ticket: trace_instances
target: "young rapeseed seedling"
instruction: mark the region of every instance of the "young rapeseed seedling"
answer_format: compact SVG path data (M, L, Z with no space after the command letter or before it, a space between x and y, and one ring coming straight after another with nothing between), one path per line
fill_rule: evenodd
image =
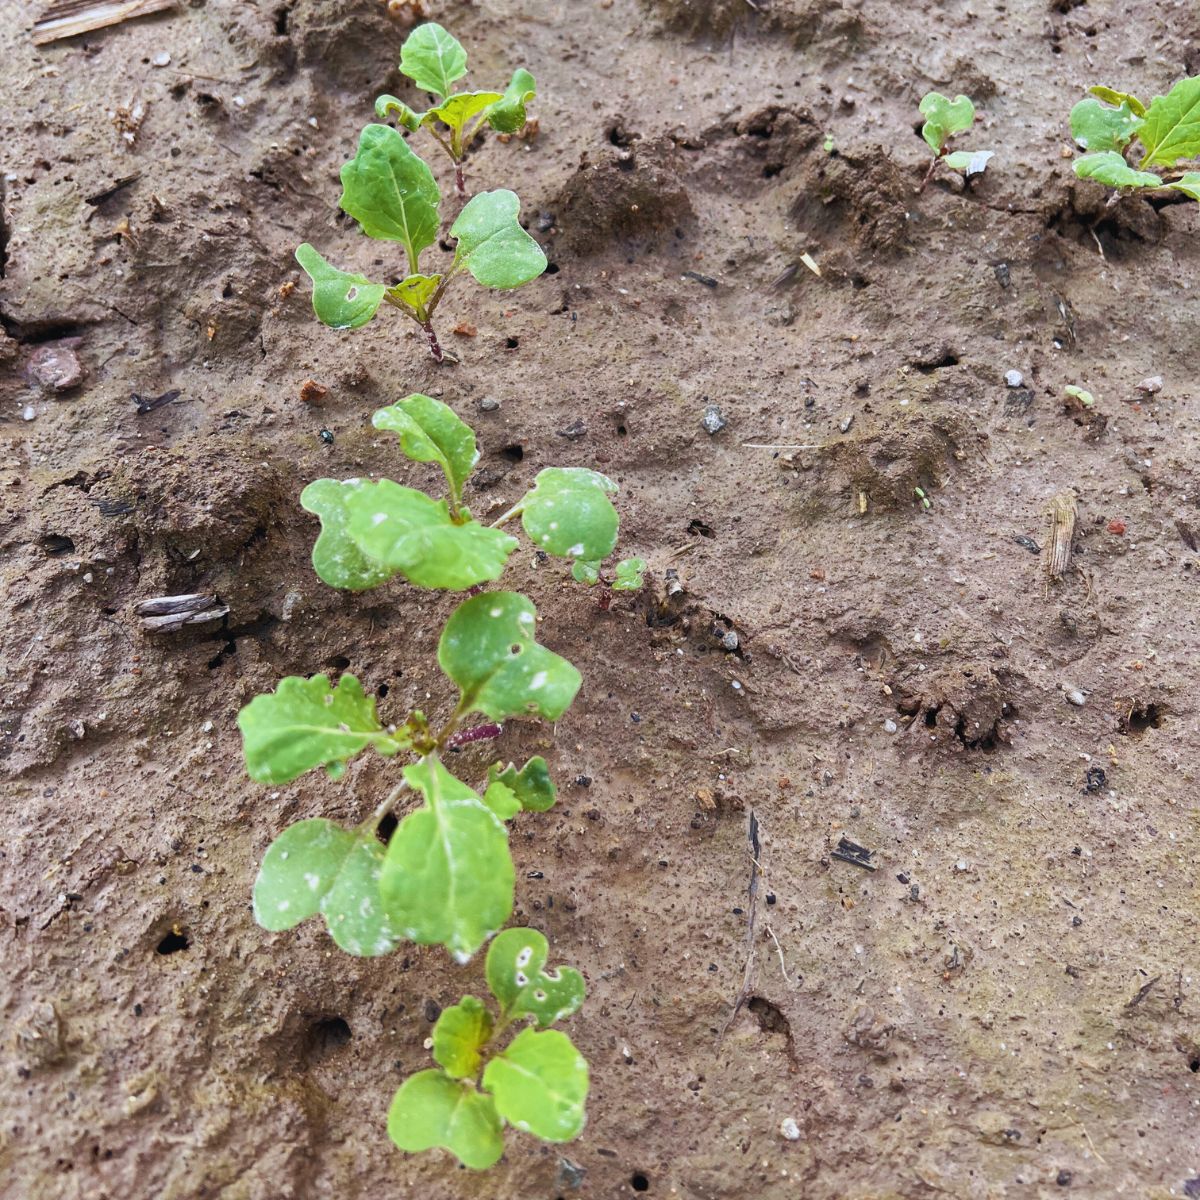
M350 829L323 818L304 819L286 828L268 848L252 893L255 918L266 930L285 930L319 913L339 947L359 957L387 954L402 941L444 945L459 962L466 962L512 915L515 879L507 825L522 812L545 812L557 796L544 759L533 757L522 767L494 765L479 791L454 776L441 759L446 748L500 732L497 725L460 729L473 713L494 723L529 715L556 722L573 702L582 680L574 665L537 642L535 606L522 595L501 591L476 594L454 609L439 639L437 662L459 696L446 722L436 731L418 710L396 725L385 725L355 675L284 678L273 693L256 697L238 714L248 772L258 782L277 786L319 766L337 780L351 757L369 748L388 758L404 753L417 759L401 770L401 781L369 817ZM500 527L518 519L536 547L548 554L598 566L613 551L619 531L612 480L585 468L546 468L529 492L489 527L477 522L463 502L463 489L479 459L474 434L443 402L416 393L374 414L374 427L394 432L407 459L440 466L447 492L440 500L390 481L320 479L305 487L300 503L322 521L312 556L316 573L331 586L361 592L400 574L416 586L462 591L499 578L518 542ZM443 1070L422 1072L400 1088L389 1115L389 1134L406 1151L444 1145L470 1167L489 1167L502 1153L502 1120L550 1141L569 1141L582 1129L588 1082L587 1065L564 1034L542 1029L577 1010L583 999L583 979L571 969L545 974L546 942L535 930L513 930L496 939L486 961L489 985L501 1008L497 1021L471 996L443 1014L434 1032L434 1056ZM421 803L399 821L385 847L377 836L379 823L407 790ZM631 558L618 565L616 587L639 586L645 563ZM507 1025L528 1015L539 1029L521 1031L501 1053L492 1048ZM491 1056L476 1087L484 1050Z
M920 102L919 111L926 119L921 132L934 157L919 190L923 191L940 162L953 169L962 171L968 177L983 173L994 152L986 150L948 152L947 145L954 136L971 128L975 118L975 109L971 99L960 94L952 101L939 93L932 92L925 95Z
M1195 199L1200 199L1200 171L1171 172L1178 177L1170 179L1146 167L1173 168L1182 160L1200 157L1200 76L1179 80L1165 96L1155 96L1148 107L1135 96L1103 86L1089 88L1092 98L1081 101L1071 110L1070 123L1073 138L1087 153L1075 161L1074 170L1079 178L1091 178L1120 192L1138 188L1172 187ZM1124 157L1135 139L1141 143L1143 152L1136 168Z

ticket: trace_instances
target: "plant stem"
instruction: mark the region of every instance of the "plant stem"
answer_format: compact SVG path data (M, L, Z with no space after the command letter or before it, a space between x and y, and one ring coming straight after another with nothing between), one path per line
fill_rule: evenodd
M519 502L499 517L489 528L498 528L523 511L523 497L521 502Z
M393 806L395 802L404 791L408 789L409 785L406 780L401 780L387 795L364 824L369 824L373 830Z
M437 364L442 364L444 356L437 337L430 320L426 319L422 324L428 340L431 354Z
M466 199L466 194L465 179L462 161L456 161L455 166L455 176L456 192L459 198Z
M937 155L932 161L927 171L917 192L918 195L924 192L940 160L941 155Z
M477 741L488 740L501 736L504 727L499 723L486 723L455 732L446 740L445 745L447 749L454 749Z

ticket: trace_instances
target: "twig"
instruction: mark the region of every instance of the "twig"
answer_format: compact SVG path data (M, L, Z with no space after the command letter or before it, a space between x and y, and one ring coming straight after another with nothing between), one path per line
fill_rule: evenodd
M792 982L787 973L783 951L778 939L769 925L765 928L774 943L777 950L784 979L789 988L793 986Z
M1142 1002L1153 988L1162 978L1161 974L1154 977L1141 987L1134 997L1124 1006L1128 1010L1132 1009Z
M753 969L755 948L754 934L757 914L758 885L761 872L760 858L759 823L755 812L752 808L749 815L748 838L751 849L751 868L748 894L747 956L742 983L732 1010L718 1036L718 1047L749 995Z

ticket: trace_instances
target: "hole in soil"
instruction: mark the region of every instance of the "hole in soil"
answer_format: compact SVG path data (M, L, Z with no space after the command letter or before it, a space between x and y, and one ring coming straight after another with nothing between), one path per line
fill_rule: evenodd
M610 144L622 148L629 148L637 135L629 133L622 123L618 122L612 126L607 131L607 136Z
M513 463L518 463L522 461L524 456L523 447L519 444L513 444L502 448L500 453L502 457Z
M756 1016L760 1029L764 1032L781 1033L790 1037L790 1023L778 1007L762 997L754 996L747 1003L747 1009Z
M444 239L439 240L439 246L443 251L448 253L453 252L454 246Z
M274 27L276 35L281 36L287 36L288 30L290 12L287 7L281 7L275 11L274 18Z
M156 948L156 953L164 956L187 950L190 946L190 941L186 932L179 925L175 925L159 942Z
M927 709L924 715L924 724L930 728L936 728L938 714L941 706L940 705L931 707Z
M233 297L234 291L231 283L226 283L222 290L222 298L228 299Z
M635 1172L630 1179L630 1185L633 1190L639 1192L646 1192L649 1188L649 1180L647 1176L640 1172Z
M350 1042L352 1038L350 1026L343 1018L336 1016L319 1019L311 1023L304 1035L303 1044L305 1058L321 1058L333 1053Z
M553 275L558 273L560 269L556 263L549 263L545 269L544 274L549 275Z
M71 538L64 535L49 534L40 538L40 545L47 555L54 556L60 556L75 551L75 544Z
M376 690L377 697L382 698L386 698L389 693L389 685L385 683L381 683Z
M505 344L507 349L516 349L519 345L519 338L514 336L510 336L505 339Z
M948 351L937 357L923 361L919 361L912 364L923 374L930 374L935 370L955 366L959 364L958 356Z
M763 178L773 178L781 174L783 169L784 163L780 162L766 164L763 168L762 173Z
M1200 1055L1191 1059L1188 1064L1189 1070L1193 1073L1200 1073Z
M352 661L344 655L335 655L326 660L326 666L335 670L344 670L350 667Z
M1152 728L1160 728L1165 722L1165 710L1157 704L1135 705L1129 713L1121 720L1119 728L1122 734L1128 734L1138 735Z
M627 436L627 427L623 424L619 424L616 428L616 432L618 436L622 437Z
M395 814L388 812L380 821L376 829L376 838L386 846L390 841L391 837L398 825L398 819Z
M714 529L699 518L694 518L687 527L687 533L691 535L697 535L711 539L716 537Z

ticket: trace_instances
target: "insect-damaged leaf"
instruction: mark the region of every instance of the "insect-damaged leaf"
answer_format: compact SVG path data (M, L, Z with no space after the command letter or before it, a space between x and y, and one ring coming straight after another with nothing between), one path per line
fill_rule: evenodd
M313 311L323 323L335 329L357 328L370 321L379 307L386 289L384 285L374 284L364 276L342 271L328 263L312 245L304 243L295 251L295 258L313 282Z
M375 428L397 432L402 452L412 461L437 463L445 475L452 494L457 498L479 458L474 432L445 403L422 394L416 393L373 413L372 422Z
M477 1091L471 1084L454 1080L440 1070L430 1069L413 1075L403 1083L393 1098L388 1115L388 1133L394 1144L404 1152L415 1153L437 1147L448 1149L466 1166L475 1170L485 1170L499 1160L504 1150L501 1121L492 1098Z
M1073 138L1081 148L1092 152L1123 151L1135 134L1142 122L1126 102L1115 108L1103 106L1097 99L1085 99L1076 104L1070 113L1070 125Z
M1200 76L1182 79L1174 85L1166 96L1157 96L1151 101L1138 135L1147 152L1140 165L1144 167L1153 164L1172 166L1182 158L1190 158L1200 155Z
M353 591L362 591L379 585L392 577L396 571L370 559L352 540L347 530L348 517L347 502L350 496L366 485L364 481L355 479L342 482L330 479L319 479L306 486L300 497L302 507L320 517L322 528L312 550L312 561L317 574L328 585Z
M534 1018L538 1028L545 1028L573 1014L583 1005L586 989L582 974L573 968L561 967L552 971L545 970L548 953L548 941L538 930L527 928L510 928L499 934L489 948L486 961L486 975L489 987L501 1007L502 1015L512 1021L527 1016Z
M438 659L442 669L460 689L462 712L478 711L495 721L532 713L551 721L558 720L571 704L581 684L580 674L568 661L538 644L535 639L536 611L529 599L512 592L483 593L463 602L450 617L439 640Z
M452 1078L461 1079L476 1076L481 1064L481 1050L491 1038L493 1029L493 1018L481 1001L472 996L464 996L458 1004L443 1010L435 1025L432 1036L432 1053L435 1060Z
M1126 104L1134 115L1143 118L1146 114L1146 108L1136 96L1101 85L1096 85L1088 89L1090 94L1116 107Z
M619 522L618 514L608 496L619 490L614 482L598 472L585 468L546 468L536 476L534 488L521 500L523 528L539 548L553 555L592 562L605 558L615 547Z
M350 832L325 819L309 819L292 824L269 846L253 888L254 919L271 932L288 929L320 911L335 942L348 953L360 956L377 956L391 952L398 940L379 898L379 875L385 847L370 833Z
M502 770L498 763L489 768L489 785L498 782L511 791L520 809L527 811L545 811L552 807L556 799L556 790L544 757L536 756L527 761L519 772L512 763Z
M399 242L406 247L412 272L416 273L418 256L438 236L440 192L430 169L393 127L370 123L362 130L356 155L341 168L343 190L339 206L359 223L364 233L373 238Z
M527 1028L519 1033L500 1056L492 1059L484 1071L483 1086L492 1093L498 1113L516 1128L550 1142L564 1142L575 1138L582 1130L586 1119L585 1106L589 1085L588 1065L567 1035L555 1030L539 1032Z
M498 579L518 541L500 530L484 527L472 519L456 523L451 517L446 500L434 501L423 493L387 480L361 485L348 495L346 530L364 556L402 575L417 586L434 589L465 590L480 583Z
M922 136L936 155L940 155L947 140L956 133L970 129L974 121L975 111L972 101L964 95L959 95L952 101L936 91L925 95L919 103L919 111L927 119L922 128Z
M539 245L519 224L520 201L514 192L504 189L479 193L468 202L451 228L451 236L457 239L456 262L466 267L478 282L490 288L513 289L529 282L545 271L547 260Z
M439 24L430 21L414 29L402 46L399 66L402 73L412 79L419 89L443 97L450 95L454 83L467 73L467 55L461 44Z
M518 68L514 73L511 80L502 97L488 110L487 119L489 124L500 133L515 133L523 128L527 121L526 107L536 96L536 85L533 75L525 68Z
M401 935L420 944L441 944L463 963L511 916L515 874L509 851L506 826L473 790L450 774L434 755L403 770L404 779L425 797L426 805L401 820L389 841L380 880L380 890L388 916Z
M238 724L242 733L248 774L258 783L283 784L322 764L335 780L343 773L345 762L370 744L388 758L407 746L406 742L387 733L377 719L375 699L364 694L357 677L345 673L333 688L326 675L320 674L307 679L293 676L282 679L274 693L257 696L238 713Z
M1077 177L1094 179L1098 182L1114 188L1139 187L1162 187L1162 180L1155 174L1136 170L1129 166L1121 154L1113 151L1084 155L1075 161L1074 170Z

